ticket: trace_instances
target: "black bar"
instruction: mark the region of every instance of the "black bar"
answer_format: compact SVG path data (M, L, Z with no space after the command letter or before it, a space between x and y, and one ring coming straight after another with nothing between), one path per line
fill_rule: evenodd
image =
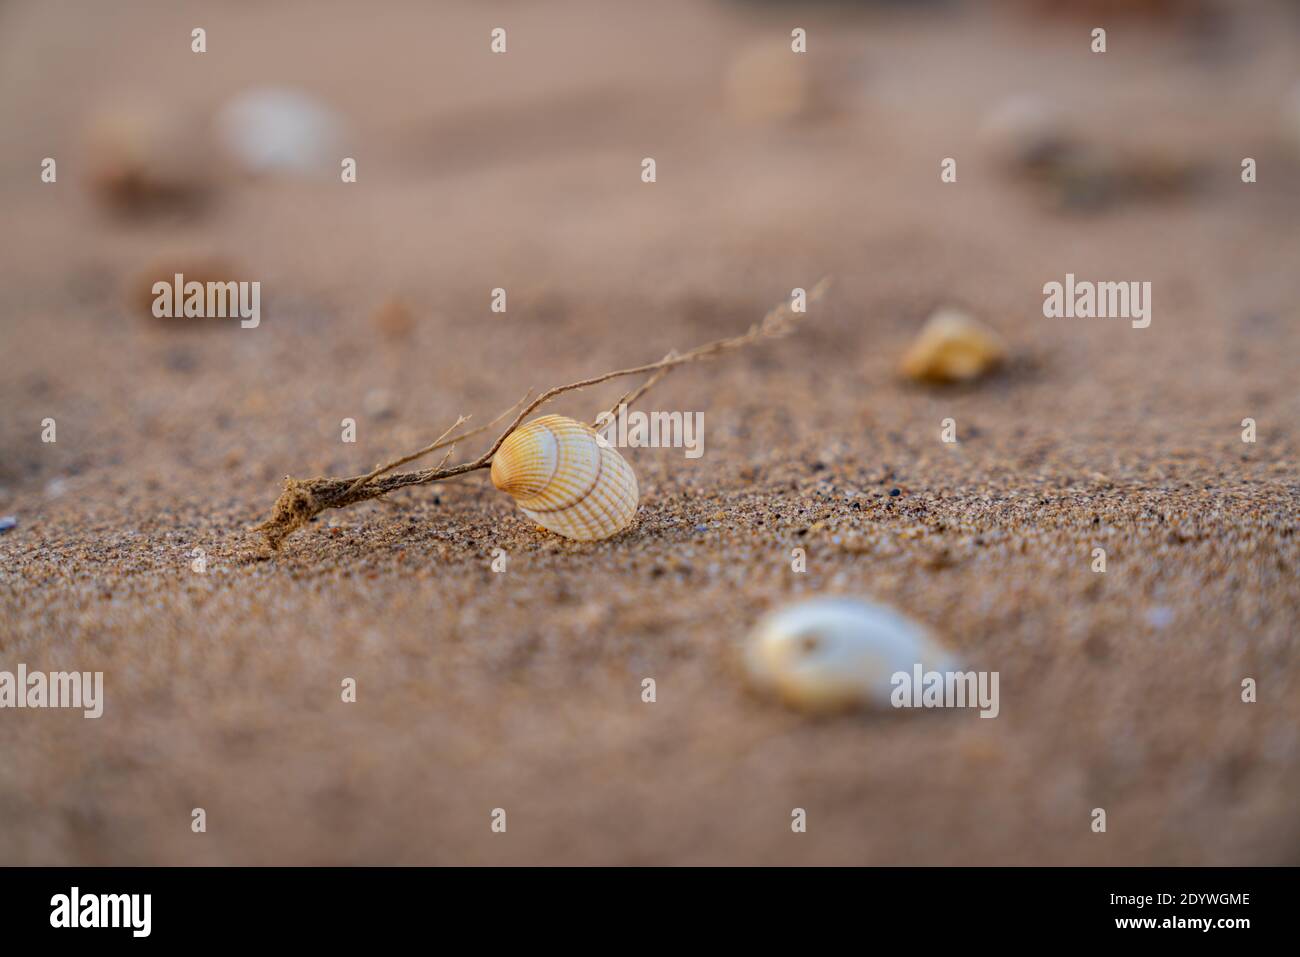
M864 946L882 941L1040 941L1045 931L1066 940L1105 938L1143 943L1202 940L1230 946L1261 932L1277 936L1286 926L1297 872L1281 868L1088 868L658 869L636 870L553 869L309 868L12 868L0 871L0 923L7 944L24 941L93 947L112 943L212 944L286 941L298 946L397 941L416 935L448 945L462 935L499 945L504 935L523 932L534 945L622 927L629 939L678 940L694 926L761 941L774 936L846 935ZM148 936L143 935L143 896L136 911L117 898L102 913L120 913L119 927L53 927L61 917L59 894L70 904L74 886L85 918L101 912L102 895L149 895Z

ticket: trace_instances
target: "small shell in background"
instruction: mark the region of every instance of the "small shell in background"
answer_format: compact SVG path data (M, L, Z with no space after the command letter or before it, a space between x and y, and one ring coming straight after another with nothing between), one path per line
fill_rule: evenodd
M905 376L919 381L941 383L963 382L973 380L997 367L1005 359L1006 350L1001 338L990 328L962 311L943 308L932 315L901 359L900 369Z
M90 118L83 134L87 187L98 202L115 212L133 214L197 208L213 188L217 179L210 136L203 120L179 106L147 101L121 103L101 109Z
M547 529L568 538L581 541L599 540L612 536L630 524L636 512L639 496L636 478L629 465L614 448L602 446L591 427L567 417L548 414L515 429L492 458L491 481L499 489L511 495L525 515Z
M338 114L312 96L292 89L260 88L242 93L226 104L217 115L216 126L220 141L227 153L249 172L256 174L268 173L319 174L340 170L344 125Z
M744 659L750 679L759 690L775 694L790 705L810 711L837 711L855 707L891 708L892 676L901 670L910 674L917 663L926 671L957 670L958 659L932 639L923 626L882 605L854 599L827 597L804 601L776 611L759 622L749 640Z
M728 110L732 117L743 122L771 123L795 119L813 108L813 94L807 55L793 52L789 40L778 39L755 43L742 50L730 64L725 79L725 97Z

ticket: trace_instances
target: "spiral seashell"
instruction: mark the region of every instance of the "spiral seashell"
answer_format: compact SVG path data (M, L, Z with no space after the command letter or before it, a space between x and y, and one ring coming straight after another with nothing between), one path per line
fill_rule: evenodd
M490 476L495 487L511 495L524 513L540 525L567 538L583 541L599 540L610 537L627 526L635 514L639 498L636 478L630 466L613 447L602 447L593 428L570 418L547 414L520 427L509 436L493 457Z

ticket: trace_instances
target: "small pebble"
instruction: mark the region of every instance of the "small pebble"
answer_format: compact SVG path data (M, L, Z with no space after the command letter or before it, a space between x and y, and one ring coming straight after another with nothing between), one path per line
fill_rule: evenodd
M366 393L363 399L363 408L366 415L376 418L386 418L394 415L396 406L396 397L392 391L384 388L375 388Z
M385 337L392 340L408 338L415 326L415 317L404 301L394 298L383 302L370 316L370 321L375 330Z
M923 626L880 604L845 598L823 597L788 606L765 617L755 628L746 647L745 661L749 677L757 688L774 694L792 706L811 711L835 711L857 706L891 708L892 675L899 671L911 672L915 664L921 664L924 670L955 670L956 658L931 638Z
M1175 615L1174 610L1166 606L1157 606L1150 609L1147 613L1146 617L1149 624L1154 628L1159 629L1163 629L1169 626L1174 619Z
M997 103L981 124L979 136L985 148L994 158L1011 172L1031 170L1056 160L1069 146L1060 110L1049 100L1037 93L1013 94Z
M230 259L222 255L205 252L169 250L161 253L127 280L124 290L124 297L130 309L150 319L154 319L153 306L159 295L154 292L155 283L162 282L174 287L176 274L181 274L183 283L197 282L205 285L210 282L237 282L248 277L236 275L239 271ZM172 316L158 320L174 326L186 325L184 316ZM206 325L190 319L189 326Z
M17 526L17 520L15 516L5 516L0 518L0 533L4 533Z

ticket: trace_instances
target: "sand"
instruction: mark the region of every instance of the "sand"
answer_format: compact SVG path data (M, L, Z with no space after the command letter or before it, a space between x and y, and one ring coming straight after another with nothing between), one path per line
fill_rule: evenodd
M603 3L190 6L159 2L135 5L8 3L0 13L0 204L6 211L0 270L0 513L18 520L0 539L0 668L103 671L104 717L54 710L0 710L0 864L1262 864L1300 863L1300 670L1297 659L1300 372L1300 161L1278 125L1279 104L1300 70L1282 13L1253 3L1208 37L1179 25L1116 20L1104 60L1087 52L1079 21L1020 19L1004 8L892 9L669 2L609 12ZM247 529L266 515L284 476L353 475L432 440L462 413L484 423L524 394L743 331L773 304L829 273L836 286L797 336L669 376L642 407L704 412L705 455L688 460L681 449L628 449L643 495L636 525L605 543L575 544L536 528L480 475L323 515L273 555ZM224 174L203 206L126 220L104 211L83 186L80 134L93 111L144 90L200 115L255 84L293 85L346 116L359 181ZM827 593L867 596L915 617L973 667L1000 673L1000 716L948 711L803 716L746 689L737 653L756 618L788 600ZM1059 99L1094 143L1153 144L1203 160L1214 173L1194 194L1079 213L1056 209L980 151L978 120L1002 95L1027 87ZM263 285L262 324L144 317L125 292L148 262L183 251L226 257ZM805 26L829 103L793 122L738 120L724 97L727 64L760 35L787 36L792 21ZM932 309L966 307L1008 342L1011 364L976 384L936 390L899 380L896 362ZM1153 282L1153 322L1044 319L1041 287L1066 276ZM622 391L616 383L559 400L551 410L589 419ZM410 304L414 328L380 322L370 315L395 296ZM509 26L509 54L488 52L488 30ZM58 157L58 183L39 182L41 157ZM1259 183L1239 182L1244 155L1259 160ZM939 183L943 156L958 158L958 183ZM209 52L189 52L194 25L207 27ZM489 311L492 288L509 289L507 313ZM642 157L657 158L657 183L640 182ZM807 833L791 833L794 807L807 810ZM356 443L340 442L342 419L356 419ZM508 812L507 833L490 830L493 808ZM791 571L793 548L806 549L807 573Z

